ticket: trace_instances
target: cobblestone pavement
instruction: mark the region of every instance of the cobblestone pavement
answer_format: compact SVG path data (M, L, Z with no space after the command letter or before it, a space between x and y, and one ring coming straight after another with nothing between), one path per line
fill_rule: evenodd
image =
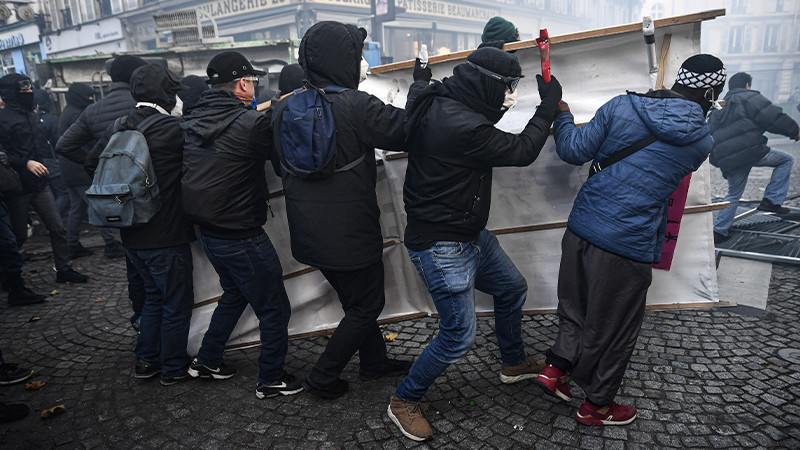
M0 341L5 359L36 369L35 379L48 383L38 391L26 391L22 385L0 387L0 401L25 403L34 410L28 418L0 426L0 447L5 448L348 448L678 448L699 447L732 448L800 448L800 362L783 359L781 349L793 349L800 355L800 267L774 265L766 312L745 307L683 310L649 311L617 401L637 406L640 417L627 427L586 427L575 422L574 415L582 399L580 389L571 385L576 398L569 404L557 402L527 380L510 386L499 382L500 361L491 318L480 318L477 341L469 354L440 377L425 398L429 406L426 415L435 429L435 439L422 445L403 437L386 416L388 400L400 378L359 382L356 364L351 363L342 375L351 382L351 392L337 401L321 401L307 394L259 401L254 394L258 349L231 350L225 358L240 371L233 379L219 382L195 380L164 388L156 380L142 381L132 379L134 334L127 321L130 314L126 291L123 261L103 259L100 247L95 255L76 261L92 279L85 285L55 284L50 254L36 254L25 264L28 285L40 292L58 291L46 304L11 308L0 301ZM388 350L393 356L409 359L416 357L435 334L437 320L422 319L385 325L385 330L400 333ZM524 317L523 334L530 354L542 355L558 332L555 314ZM304 376L327 343L324 337L291 339L286 367L291 372ZM63 403L68 411L46 420L39 418L41 410ZM715 195L724 195L724 180L717 176L714 183ZM758 182L753 182L745 198L758 199ZM30 246L46 247L46 238L36 236ZM88 235L88 242L100 245L98 236Z

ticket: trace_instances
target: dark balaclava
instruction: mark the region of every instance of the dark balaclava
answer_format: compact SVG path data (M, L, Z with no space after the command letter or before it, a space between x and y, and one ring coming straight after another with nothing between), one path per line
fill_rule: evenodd
M33 92L20 92L20 83L25 82L30 83L30 78L23 74L19 74L15 73L6 75L0 79L0 95L7 107L16 108L32 112L34 108L34 96Z
M115 58L112 62L109 69L109 74L111 77L112 82L120 82L129 83L133 71L139 67L146 65L146 61L139 57L130 55L122 55Z
M169 113L177 104L176 93L180 90L182 86L178 78L162 65L156 64L147 64L136 69L130 77L131 93L134 99L138 102L154 103L161 107Z
M333 21L323 21L311 26L302 38L299 49L299 64L305 70L306 79L315 86L322 88L333 85L354 89L358 88L360 73L360 64L364 40L367 34L365 29Z
M92 88L88 84L76 82L71 84L66 94L66 98L67 104L71 105L81 110L85 109L89 105L93 103L95 94Z
M298 64L290 64L283 67L280 73L279 82L279 96L283 96L294 90L303 86L302 82L305 75L302 67Z
M467 63L456 66L452 77L446 79L444 83L453 98L465 104L475 111L481 113L494 123L498 122L502 117L505 111L501 110L505 96L506 86L503 82L482 73ZM522 76L519 62L516 56L494 47L484 47L476 50L468 56L467 61L500 75L508 77L518 77Z
M183 103L183 109L185 110L197 103L204 91L209 89L205 79L199 76L194 75L190 75L181 79L181 84L187 87L188 89L178 91L177 95L178 95Z

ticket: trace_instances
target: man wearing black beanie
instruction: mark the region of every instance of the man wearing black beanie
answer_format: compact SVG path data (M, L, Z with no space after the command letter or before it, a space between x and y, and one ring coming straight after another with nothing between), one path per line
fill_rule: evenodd
M496 237L485 228L489 217L493 167L530 165L537 158L548 137L556 106L561 96L561 86L554 76L548 84L537 74L537 83L542 101L521 134L507 133L494 127L510 106L522 73L517 57L494 47L483 47L468 55L467 62L454 67L453 76L429 85L429 73L416 71L417 79L411 86L406 107L409 156L403 195L408 221L404 240L410 257L429 290L440 317L438 333L423 351L392 396L387 413L406 437L419 441L432 437L433 431L421 412L419 402L439 375L468 352L475 340L476 322L474 299L476 289L493 296L496 334L503 366L500 375L501 383L513 383L536 377L544 362L527 355L521 336L521 311L527 295L527 282L501 247Z
M584 184L575 199L562 242L562 253L557 290L559 330L555 343L546 353L546 364L535 381L548 393L566 402L573 400L567 382L569 374L587 396L576 415L577 422L587 425L625 425L636 419L636 408L614 402L637 340L644 316L647 292L652 280L652 264L659 262L664 242L669 198L685 176L697 169L708 158L713 142L704 116L722 91L726 75L722 62L712 55L702 54L687 59L680 68L676 82L670 90L664 89L643 94L631 93L615 97L600 108L589 123L578 129L566 103L561 101L554 123L554 135L558 156L567 163L578 165L594 160L592 167L597 169Z

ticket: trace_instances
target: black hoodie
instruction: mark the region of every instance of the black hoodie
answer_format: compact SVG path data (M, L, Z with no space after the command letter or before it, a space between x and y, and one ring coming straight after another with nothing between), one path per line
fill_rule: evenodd
M89 85L82 83L72 83L68 89L66 96L67 105L64 109L59 119L58 127L60 136L77 120L85 108L94 103L94 91ZM84 190L91 184L91 180L86 173L81 164L76 163L58 154L59 164L63 181L68 186L82 187ZM88 152L92 148L93 141L83 147L83 151Z
M176 246L196 240L190 221L183 214L181 191L182 153L183 135L178 118L164 114L151 106L139 106L121 120L119 130L135 129L144 119L153 115L161 115L160 119L151 124L143 133L147 142L163 205L148 223L140 227L120 229L120 235L123 246L129 249L156 249ZM138 102L153 103L168 111L176 104L175 95L181 83L163 66L151 64L136 68L131 76L130 82L132 97ZM112 123L87 156L87 167L96 168L98 158L115 130Z
M402 150L405 139L403 110L385 104L378 98L357 90L364 33L354 26L325 20L312 26L302 39L299 50L299 61L310 83L322 88L333 85L349 88L344 91L330 95L337 136L336 164L339 168L365 155L364 162L352 169L321 180L308 181L283 173L283 179L293 256L300 262L320 268L347 271L360 269L376 263L382 256L382 238L376 192L377 173L373 149ZM275 141L280 142L277 126L273 126L276 132Z

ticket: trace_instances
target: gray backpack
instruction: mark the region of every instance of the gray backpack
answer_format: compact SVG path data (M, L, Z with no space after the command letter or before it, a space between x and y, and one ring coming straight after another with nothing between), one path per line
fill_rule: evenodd
M141 226L147 223L157 213L162 203L146 139L142 133L148 127L163 116L159 114L154 114L144 119L134 130L119 130L123 117L114 122L114 133L100 156L92 184L86 192L89 205L89 223L96 226L122 228Z

